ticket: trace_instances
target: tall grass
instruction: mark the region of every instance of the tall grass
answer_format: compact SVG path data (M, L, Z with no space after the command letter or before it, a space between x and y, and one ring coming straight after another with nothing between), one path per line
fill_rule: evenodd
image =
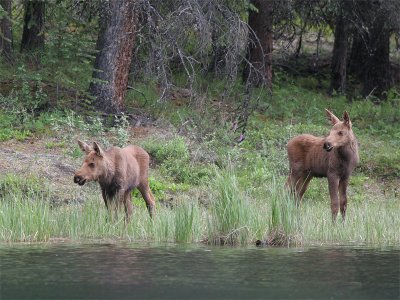
M296 246L301 245L338 243L343 244L352 243L372 245L399 245L400 237L399 201L394 197L384 201L376 199L354 202L349 202L346 221L342 223L339 216L336 224L332 223L328 194L323 201L306 200L297 208L291 196L284 191L281 180L265 181L266 193L258 198L251 197L246 188L239 185L235 171L232 167L215 172L215 180L205 187L211 191L208 204L204 205L186 196L182 197L173 208L158 205L155 218L150 220L145 207L135 207L131 222L125 225L123 211L111 222L100 195L93 195L82 204L73 204L57 206L51 205L52 194L38 187L35 180L27 180L16 177L0 177L0 242L40 242L54 239L81 240L118 240L168 242L207 242L217 244L246 245L254 243L258 239L263 239L270 245Z
M303 215L303 234L306 244L317 243L344 243L367 244L394 245L400 245L400 234L398 230L400 223L400 218L398 213L400 210L400 203L394 198L388 201L376 200L357 203L349 203L346 215L346 219L343 223L339 214L336 223L332 223L331 214L329 207L329 203L324 203L320 202L307 205L303 205L300 213ZM306 216L315 215L312 222L304 220Z
M287 246L294 245L298 245L302 243L302 238L300 234L301 230L301 225L300 227L301 220L294 197L287 191L278 186L276 181L273 177L270 190L270 201L271 203L269 225L269 234L267 237L267 243L270 245Z
M230 163L225 171L216 171L216 177L214 185L215 192L210 223L210 233L211 241L218 244L244 244L248 243L249 231L250 205L246 194L240 188L235 174Z
M175 220L175 240L178 242L190 242L194 240L198 239L201 228L198 226L200 223L200 213L198 204L184 201L176 208L174 222Z

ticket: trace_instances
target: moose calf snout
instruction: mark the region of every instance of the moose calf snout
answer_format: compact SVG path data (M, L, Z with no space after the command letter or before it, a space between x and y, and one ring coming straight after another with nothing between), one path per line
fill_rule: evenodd
M333 148L333 147L329 142L325 142L323 145L323 149L327 151L328 152L330 152Z
M84 180L81 176L77 175L75 175L74 178L74 183L76 183L80 185L84 185L84 184L86 180Z

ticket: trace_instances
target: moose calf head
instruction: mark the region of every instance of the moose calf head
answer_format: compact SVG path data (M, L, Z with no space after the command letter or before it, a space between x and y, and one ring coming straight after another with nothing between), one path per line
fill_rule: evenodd
M354 139L353 135L351 122L347 111L344 112L343 117L343 121L341 121L332 113L326 109L326 113L329 121L331 122L333 126L328 136L324 139L323 149L329 152L334 148L338 148L345 145L348 145L352 139Z
M104 159L104 152L96 142L93 143L93 147L83 142L78 140L78 143L80 147L86 154L81 168L76 171L74 177L74 182L80 185L84 185L86 182L93 181L98 181L100 177L104 175L107 169L106 167L106 163Z

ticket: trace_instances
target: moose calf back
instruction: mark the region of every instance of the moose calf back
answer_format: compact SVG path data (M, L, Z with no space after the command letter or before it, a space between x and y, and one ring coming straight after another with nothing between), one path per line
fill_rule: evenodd
M328 155L323 149L324 140L322 138L307 134L303 134L296 137L292 139L288 142L287 149L289 161L289 164L291 172L299 173L303 173L310 176L323 177L327 175L328 163L327 165Z
M134 188L146 183L148 180L149 156L147 152L140 147L131 145L123 148L114 147L110 149L110 154L114 157L116 169L116 173L115 176L120 176L122 182L126 183L126 188Z

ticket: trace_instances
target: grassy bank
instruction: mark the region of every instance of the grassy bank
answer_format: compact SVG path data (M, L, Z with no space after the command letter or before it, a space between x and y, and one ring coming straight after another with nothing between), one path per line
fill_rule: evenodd
M93 240L114 240L176 242L205 242L215 244L247 245L255 243L256 239L266 240L269 245L294 246L317 244L348 243L372 245L398 245L400 237L399 230L399 202L393 195L383 199L368 199L350 202L346 223L341 223L339 218L337 224L332 224L328 200L307 201L298 208L294 205L294 201L282 189L283 182L277 181L266 183L265 197L257 199L251 198L249 192L241 188L233 169L215 171L215 178L208 186L209 197L207 205L201 204L196 196L181 195L173 208L159 203L155 219L151 220L144 206L139 199L135 199L136 206L131 223L125 225L122 211L117 219L109 222L109 216L99 195L94 195L81 204L55 205L50 201L52 197L51 192L45 193L42 187L38 190L34 183L15 177L10 176L1 179L2 193L3 198L0 204L0 242L43 242L61 239L74 241ZM10 183L24 188L4 189Z

